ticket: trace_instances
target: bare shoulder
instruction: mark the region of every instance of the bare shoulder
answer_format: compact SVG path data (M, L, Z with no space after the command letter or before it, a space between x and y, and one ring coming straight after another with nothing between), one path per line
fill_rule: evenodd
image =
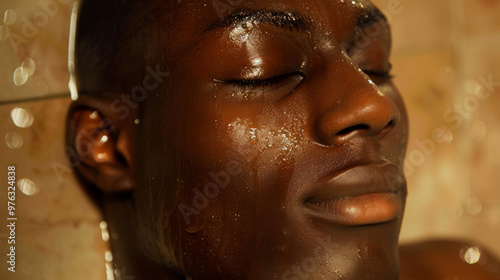
M400 251L401 273L400 280L418 280L422 279L431 280L465 280L469 279L478 280L490 280L500 279L500 263L496 257L483 247L475 243L471 242L452 240L434 240L400 246Z

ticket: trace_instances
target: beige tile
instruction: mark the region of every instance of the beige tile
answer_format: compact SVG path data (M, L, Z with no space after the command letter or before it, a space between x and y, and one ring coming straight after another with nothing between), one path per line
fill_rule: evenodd
M500 0L464 0L464 9L465 35L467 36L467 40L470 44L474 44L478 40L491 39L500 37Z
M58 176L54 167L54 163L66 164L64 153L64 134L65 116L70 100L67 98L0 106L0 135L2 139L0 150L2 157L2 174L6 174L7 166L13 163L16 167L16 177L18 184L16 199L16 215L18 219L16 230L17 265L21 271L13 278L6 269L0 270L0 278L7 279L104 279L104 252L107 246L100 237L99 224L102 218L95 206L86 196L75 180L71 172L63 172ZM18 127L12 122L11 111L15 108L22 108L31 112L33 119L32 125L25 128ZM15 133L24 140L21 147L14 149L8 147L5 138L7 133ZM28 179L33 182L35 189L22 189L20 179ZM0 246L2 253L6 251L7 245L2 235ZM6 196L2 195L0 199L0 205L7 205ZM1 210L0 219L6 221L6 212ZM17 142L9 138L9 144L14 147ZM2 189L2 194L7 190Z
M450 41L451 35L449 4L449 0L421 0L417 1L407 0L375 0L374 3L385 13L388 18L392 28L394 46L393 49L393 55L395 58L428 52L449 51L452 46Z
M497 147L500 142L500 127L498 123L500 116L500 96L498 85L487 99L478 101L478 108L471 111L470 118L462 118L463 122L454 129L453 122L442 115L456 104L463 105L474 91L481 77L487 78L491 74L494 82L500 82L500 43L491 37L500 34L491 30L498 30L492 22L498 19L475 20L474 17L490 16L490 12L484 10L484 1L465 1L464 6L467 10L465 19L473 22L467 22L463 29L458 25L449 25L459 19L461 14L449 15L454 12L460 13L457 7L447 10L445 1L436 1L435 5L424 1L413 2L400 13L405 17L392 16L392 24L394 32L394 67L395 81L406 101L411 121L407 163L414 153L423 153L422 148L415 143L431 139L434 128L447 127L453 134L453 141L448 144L436 144L434 152L424 156L423 164L410 170L408 180L410 193L401 237L402 241L419 240L423 238L442 237L470 238L485 244L500 255L500 243L494 235L500 231L499 218L500 192L498 176L500 169L500 154ZM421 24L428 34L413 33L408 26L418 18L429 19L432 24L426 27L427 22ZM469 42L463 45L457 44L452 39L465 40L469 37ZM390 1L377 1L382 8ZM482 30L471 32L471 24Z
M438 52L397 58L392 60L393 66L394 82L405 99L410 119L410 133L412 138L418 137L423 138L430 137L434 129L447 124L443 118L443 113L452 106L454 100L453 89L456 82L456 76L453 57L451 53L442 52ZM415 148L414 144L410 143L409 149Z
M54 4L49 10L37 1L17 1L7 0L0 3L0 27L9 30L9 37L0 42L0 53L2 57L2 66L0 70L1 77L0 82L0 101L25 99L67 92L69 79L68 70L68 45L70 16L73 1L50 1ZM35 66L34 71L24 83L18 85L14 84L14 72L23 65L27 65L27 59L31 59ZM5 13L11 14L12 22L5 21Z

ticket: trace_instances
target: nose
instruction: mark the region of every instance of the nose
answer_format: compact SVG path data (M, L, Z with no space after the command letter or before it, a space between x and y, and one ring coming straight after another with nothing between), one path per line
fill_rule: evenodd
M317 121L316 130L318 140L321 144L331 146L340 146L355 137L371 137L381 140L385 136L396 126L400 119L400 110L392 99L384 93L365 75L356 69L350 73L344 73L343 78L338 80L326 90L320 93L317 99L319 112L321 112Z

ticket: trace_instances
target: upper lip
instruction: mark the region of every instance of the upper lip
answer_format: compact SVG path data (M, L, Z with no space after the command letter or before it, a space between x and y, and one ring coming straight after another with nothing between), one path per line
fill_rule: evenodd
M376 193L396 193L403 191L406 182L403 172L393 163L386 161L370 162L357 165L351 166L336 173L314 186L310 193L304 197L304 203L317 203L344 198Z

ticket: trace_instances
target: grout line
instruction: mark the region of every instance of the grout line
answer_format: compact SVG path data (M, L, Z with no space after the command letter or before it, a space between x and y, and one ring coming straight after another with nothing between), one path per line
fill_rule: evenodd
M7 105L11 104L20 103L30 102L47 100L54 99L62 98L66 98L70 97L70 94L69 93L66 93L62 94L56 94L44 96L21 99L11 100L4 101L0 101L0 106L3 105Z

